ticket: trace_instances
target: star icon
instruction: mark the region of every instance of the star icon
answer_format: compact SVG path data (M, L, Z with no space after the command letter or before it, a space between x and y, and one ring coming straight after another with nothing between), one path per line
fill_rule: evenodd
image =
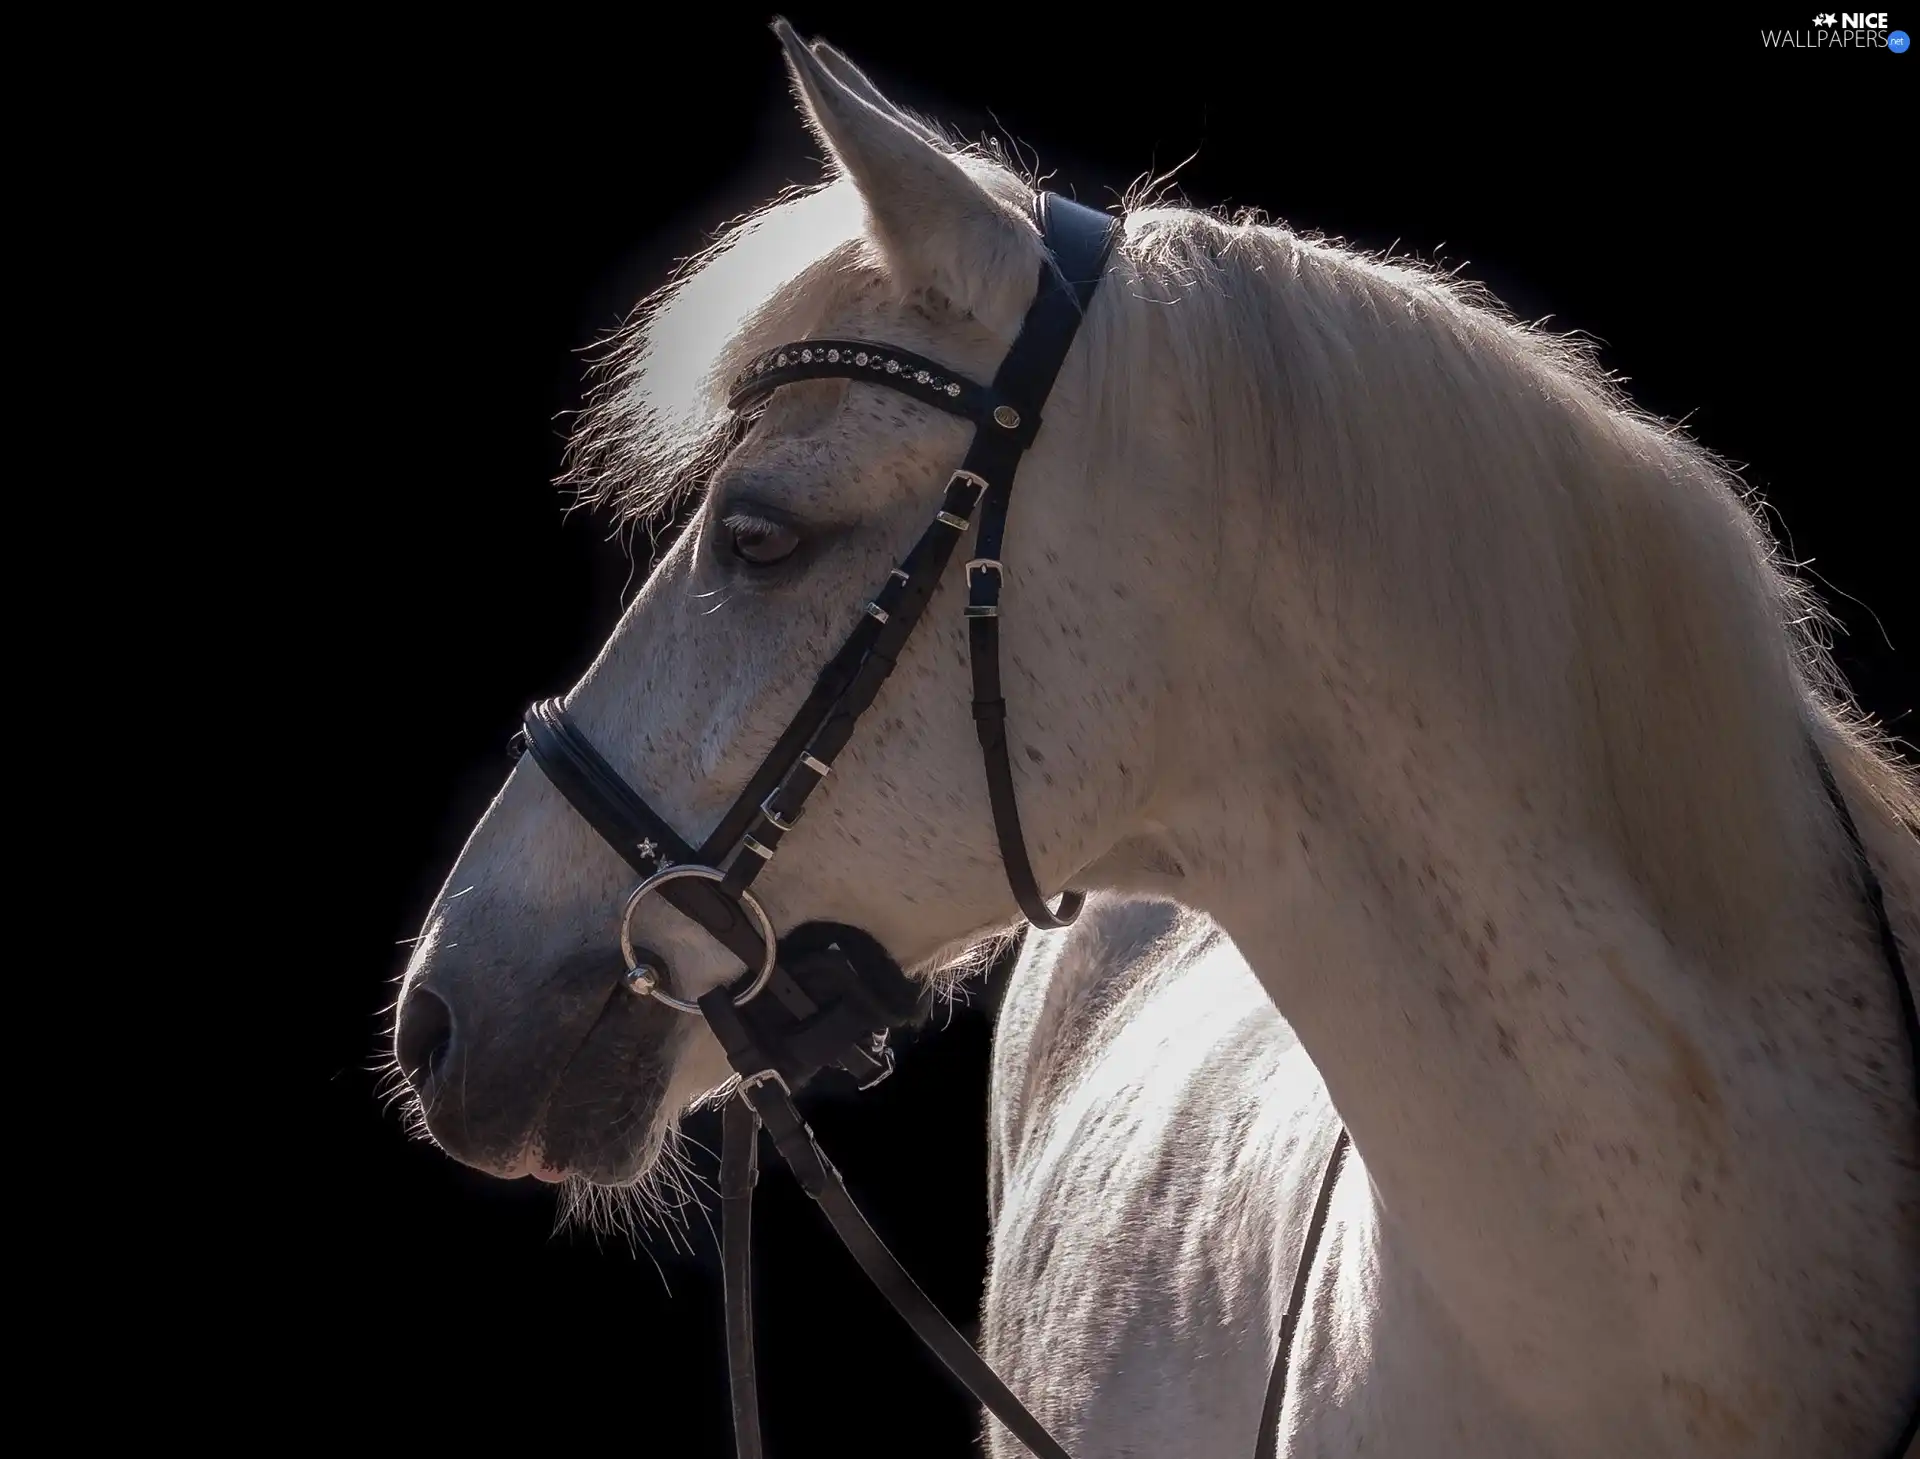
M640 855L646 858L658 861L660 853L657 845L652 839L643 839L637 844Z
M1836 23L1836 16L1832 13L1825 13L1814 17L1815 26L1830 27Z

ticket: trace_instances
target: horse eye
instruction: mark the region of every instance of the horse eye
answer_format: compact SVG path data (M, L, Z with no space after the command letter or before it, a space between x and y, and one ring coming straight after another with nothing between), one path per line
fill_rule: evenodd
M763 567L777 564L791 555L800 546L800 538L797 532L782 524L758 518L732 517L724 524L728 532L731 551L735 557L751 565Z

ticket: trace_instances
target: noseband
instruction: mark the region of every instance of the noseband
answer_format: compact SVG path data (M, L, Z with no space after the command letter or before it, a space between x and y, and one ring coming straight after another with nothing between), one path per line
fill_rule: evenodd
M1071 889L1050 906L1033 873L1020 823L1007 740L999 654L1003 542L1015 470L1041 428L1041 413L1105 267L1119 226L1114 217L1044 192L1035 197L1035 220L1046 249L1036 294L1013 345L988 386L913 352L857 339L808 339L765 352L734 379L727 405L739 412L796 380L841 378L880 385L974 423L974 438L927 529L877 591L785 730L711 833L695 848L607 763L554 699L533 705L522 726L525 749L574 808L644 878L622 909L621 940L628 989L682 1011L703 1013L739 1076L738 1098L726 1104L721 1182L730 1370L737 1449L743 1459L762 1454L754 1387L747 1233L760 1123L863 1267L941 1361L1038 1456L1068 1457L919 1290L856 1209L792 1103L791 1092L826 1066L839 1067L869 1086L892 1072L885 1031L915 1017L922 992L874 938L846 924L811 922L780 937L750 889L827 775L895 666L967 530L978 520L975 555L965 562L973 708L998 846L1014 897L1030 924L1051 930L1072 924L1085 898ZM653 894L698 924L746 965L739 978L692 1001L672 995L664 959L633 942L632 919Z

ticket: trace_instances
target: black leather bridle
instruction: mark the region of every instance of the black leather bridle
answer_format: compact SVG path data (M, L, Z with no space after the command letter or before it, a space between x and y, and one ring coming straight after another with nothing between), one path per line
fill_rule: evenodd
M600 757L555 699L535 704L523 723L524 748L584 819L645 878L627 902L620 928L630 990L705 1016L740 1080L724 1111L721 1183L729 1364L736 1446L741 1459L762 1459L751 1332L749 1225L760 1125L861 1265L942 1363L1037 1456L1068 1457L920 1290L862 1217L792 1102L792 1092L824 1067L839 1067L869 1086L892 1071L885 1033L917 1016L923 991L874 938L845 924L809 923L779 937L751 890L894 668L966 531L978 521L975 555L966 562L973 707L996 835L1013 894L1031 925L1059 929L1078 917L1084 894L1069 889L1050 907L1028 859L1015 797L999 659L1000 558L1015 471L1041 428L1041 412L1099 282L1119 227L1116 218L1044 192L1033 207L1046 252L1035 298L991 385L982 385L916 353L862 340L808 339L765 352L734 380L728 405L739 412L795 380L842 378L882 385L974 423L974 438L926 530L877 592L749 783L699 847L691 845ZM656 892L746 963L742 977L689 1002L669 994L663 960L630 940L634 912Z
M735 412L800 379L843 378L883 385L974 423L975 435L961 466L952 473L933 521L880 589L745 788L698 848L687 841L598 754L555 699L533 705L517 738L572 806L644 879L628 900L620 925L628 989L705 1017L740 1078L723 1112L722 1236L729 1370L736 1448L740 1459L763 1459L752 1346L750 1217L761 1127L861 1266L939 1360L1036 1456L1069 1457L921 1291L861 1215L793 1103L792 1092L828 1066L845 1070L869 1088L892 1072L886 1032L916 1017L923 992L873 937L845 924L814 922L779 936L750 889L871 706L929 603L962 536L977 519L976 556L966 562L973 707L999 848L1016 901L1031 925L1049 930L1073 923L1084 896L1070 889L1049 907L1027 856L1015 798L999 662L1000 557L1015 470L1041 427L1041 412L1096 289L1118 230L1117 219L1051 194L1039 193L1033 210L1046 250L1035 300L991 385L982 386L912 351L860 340L808 339L765 352L735 379L728 403ZM699 925L746 964L743 976L690 1002L668 993L665 961L631 941L632 916L647 896L656 894ZM1350 1139L1342 1126L1331 1148L1299 1255L1256 1441L1256 1459L1275 1453L1290 1361L1312 1265ZM1884 959L1893 973L1916 1065L1916 1104L1920 1104L1920 1021L1877 877L1825 759L1814 749L1820 773L1853 850ZM1919 1406L1890 1454L1903 1456L1920 1426Z

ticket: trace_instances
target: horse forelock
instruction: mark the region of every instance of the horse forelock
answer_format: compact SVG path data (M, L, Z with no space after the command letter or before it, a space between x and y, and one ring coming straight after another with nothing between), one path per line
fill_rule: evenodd
M726 408L726 381L751 350L746 343L783 323L796 325L802 308L873 279L877 265L865 243L859 199L849 184L794 190L724 227L706 249L682 261L669 282L638 305L629 321L604 347L593 365L591 388L570 438L561 485L571 487L582 504L612 507L623 520L645 522L667 515L701 484L729 441L733 422Z
M594 363L587 401L571 434L561 485L572 488L580 505L611 506L625 522L648 522L668 515L702 484L731 439L736 422L726 405L728 383L743 365L770 346L805 337L864 296L904 297L918 283L888 264L855 183L841 175L814 187L798 187L722 228L707 248L681 261L669 282L638 305L626 325L605 343ZM954 159L1010 219L1023 217L1032 186L989 147L962 147L947 140ZM1025 275L999 281L989 311L1017 320L1033 284Z

